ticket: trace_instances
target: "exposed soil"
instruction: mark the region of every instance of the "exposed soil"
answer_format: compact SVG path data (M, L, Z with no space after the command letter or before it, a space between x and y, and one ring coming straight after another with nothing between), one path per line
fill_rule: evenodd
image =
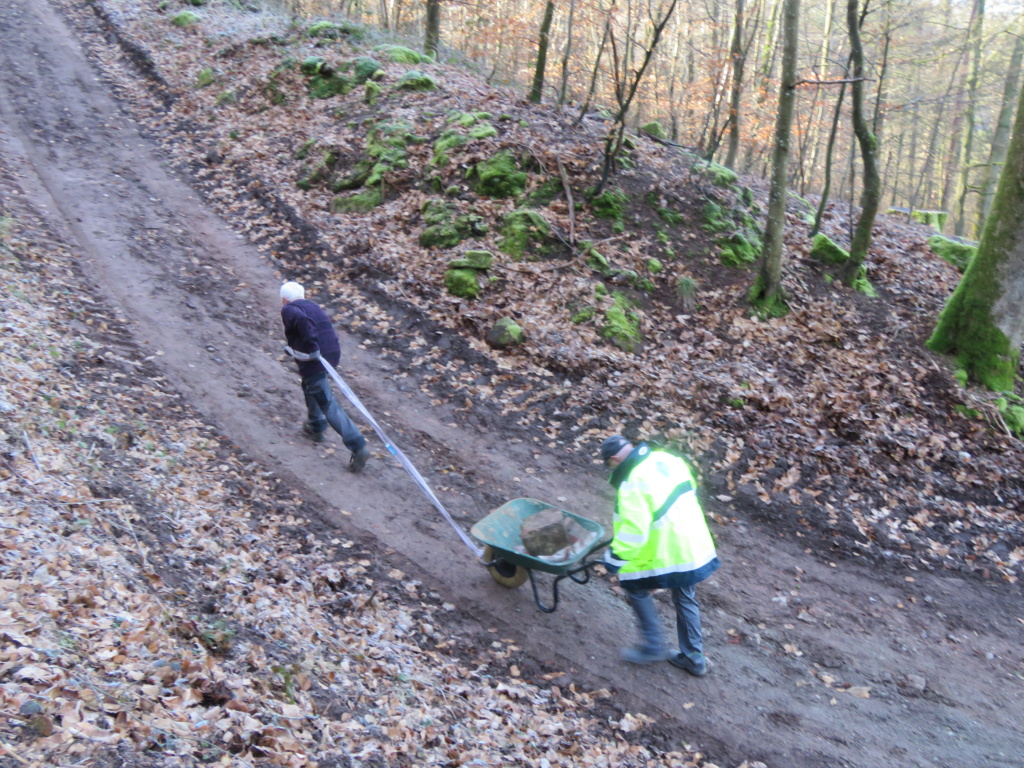
M616 651L634 636L630 609L607 580L562 587L559 610L549 615L536 611L527 588L506 591L495 583L375 438L373 458L361 476L342 471L348 454L336 438L314 447L298 431L303 415L296 377L282 359L276 288L285 277L273 258L249 245L237 221L218 219L186 179L168 171L166 159L118 103L85 51L104 31L96 17L84 14L72 25L48 3L2 0L3 78L0 82L0 156L14 174L0 180L0 192L13 210L36 214L77 251L82 291L128 320L136 347L125 351L152 365L233 444L298 490L323 526L361 539L379 561L401 566L458 607L458 621L478 637L493 628L522 648L524 676L562 668L579 685L613 688L620 702L657 718L642 738L695 745L723 767L756 758L774 767L979 765L1018 768L1024 751L1024 609L1019 586L931 570L888 567L850 555L835 560L776 521L717 514L715 531L724 567L699 590L713 674L698 681L667 665L636 669L620 663ZM607 523L611 493L590 457L565 456L533 433L482 409L462 413L423 392L412 369L355 333L342 333L344 377L465 528L506 499L534 496Z

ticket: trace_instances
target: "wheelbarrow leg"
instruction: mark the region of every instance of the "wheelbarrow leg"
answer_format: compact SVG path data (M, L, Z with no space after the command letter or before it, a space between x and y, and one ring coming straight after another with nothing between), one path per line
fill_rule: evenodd
M555 577L552 588L553 598L550 606L545 605L540 598L539 592L533 569L527 569L535 602L539 609L543 612L548 613L552 613L557 609L558 601L558 587L559 581L565 577L564 574Z

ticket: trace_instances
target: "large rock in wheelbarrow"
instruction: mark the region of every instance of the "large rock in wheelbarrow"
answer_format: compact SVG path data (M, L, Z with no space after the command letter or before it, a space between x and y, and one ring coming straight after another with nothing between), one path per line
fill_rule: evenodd
M528 554L535 557L548 557L576 544L589 533L575 520L557 508L548 508L526 518L521 525L521 539Z

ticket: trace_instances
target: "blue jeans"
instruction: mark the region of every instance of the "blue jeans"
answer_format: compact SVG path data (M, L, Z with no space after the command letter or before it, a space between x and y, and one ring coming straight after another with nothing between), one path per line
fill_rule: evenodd
M671 588L672 598L676 616L677 633L680 652L695 662L703 659L701 622L699 608L696 598L696 586ZM659 651L665 647L664 636L651 590L626 591L629 602L637 618L641 636L641 646L644 650Z
M344 445L354 454L366 445L366 441L356 426L335 399L326 372L323 375L315 378L302 380L302 388L308 411L308 426L315 433L323 432L329 424L342 438Z

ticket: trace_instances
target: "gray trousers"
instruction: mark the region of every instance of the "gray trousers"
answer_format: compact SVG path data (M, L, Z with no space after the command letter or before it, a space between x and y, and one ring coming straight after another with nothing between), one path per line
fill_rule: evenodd
M703 650L701 624L699 608L696 598L696 586L671 588L672 602L675 610L679 651L694 661L703 660ZM651 590L643 590L631 591L626 589L628 599L637 619L641 637L641 646L644 650L659 651L666 647L663 631Z

